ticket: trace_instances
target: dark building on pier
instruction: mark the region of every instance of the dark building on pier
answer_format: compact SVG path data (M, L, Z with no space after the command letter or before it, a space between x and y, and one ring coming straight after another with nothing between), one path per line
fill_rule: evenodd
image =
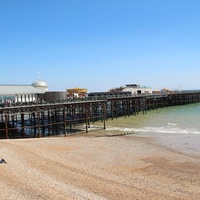
M46 93L45 91L44 98L45 102L47 103L62 102L66 101L67 97L67 93L64 91L47 91Z
M88 97L103 97L101 98L105 97L103 98L116 97L125 97L130 96L133 94L129 91L125 91L127 92L121 91L119 92L94 92L88 93Z

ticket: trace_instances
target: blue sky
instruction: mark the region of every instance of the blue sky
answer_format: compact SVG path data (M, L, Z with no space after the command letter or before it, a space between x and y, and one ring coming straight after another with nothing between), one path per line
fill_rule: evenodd
M154 89L160 89L164 87L172 89L200 89L200 1L194 0L85 0L0 0L0 84L30 84L39 78L47 82L49 86L49 90L63 90L74 87L83 87L88 88L89 92L100 91L105 91L111 88L133 83L152 87Z

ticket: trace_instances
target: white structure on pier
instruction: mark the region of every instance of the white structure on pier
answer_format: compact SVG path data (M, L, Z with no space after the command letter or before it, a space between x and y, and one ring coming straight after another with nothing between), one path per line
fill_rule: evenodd
M41 100L42 94L43 96L45 92L48 91L48 86L46 82L41 80L38 80L34 82L33 81L32 85L19 85L11 84L5 85L7 84L0 84L0 103L7 103L24 102L34 102L40 100Z
M147 94L152 94L152 88L148 87L141 87L140 85L134 84L126 84L126 87L121 91L127 91L125 92L129 91L132 92L132 95Z

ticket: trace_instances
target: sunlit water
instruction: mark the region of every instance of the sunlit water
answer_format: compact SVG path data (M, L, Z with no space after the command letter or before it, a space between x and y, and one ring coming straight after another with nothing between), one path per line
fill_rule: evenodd
M193 134L200 135L200 103L196 103L198 104L193 104L181 106L177 106L154 110L149 111L145 114L141 113L138 115L132 115L129 117L121 117L111 120L110 118L106 123L106 130L111 131L115 131L130 132L141 135L146 134L189 134L189 135Z

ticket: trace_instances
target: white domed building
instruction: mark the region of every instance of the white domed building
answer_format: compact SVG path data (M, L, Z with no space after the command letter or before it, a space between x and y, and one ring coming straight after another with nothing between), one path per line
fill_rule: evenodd
M42 102L44 99L44 95L47 90L48 92L48 85L45 81L41 80L36 80L30 85L9 84L0 84L0 104L7 104L19 102Z

